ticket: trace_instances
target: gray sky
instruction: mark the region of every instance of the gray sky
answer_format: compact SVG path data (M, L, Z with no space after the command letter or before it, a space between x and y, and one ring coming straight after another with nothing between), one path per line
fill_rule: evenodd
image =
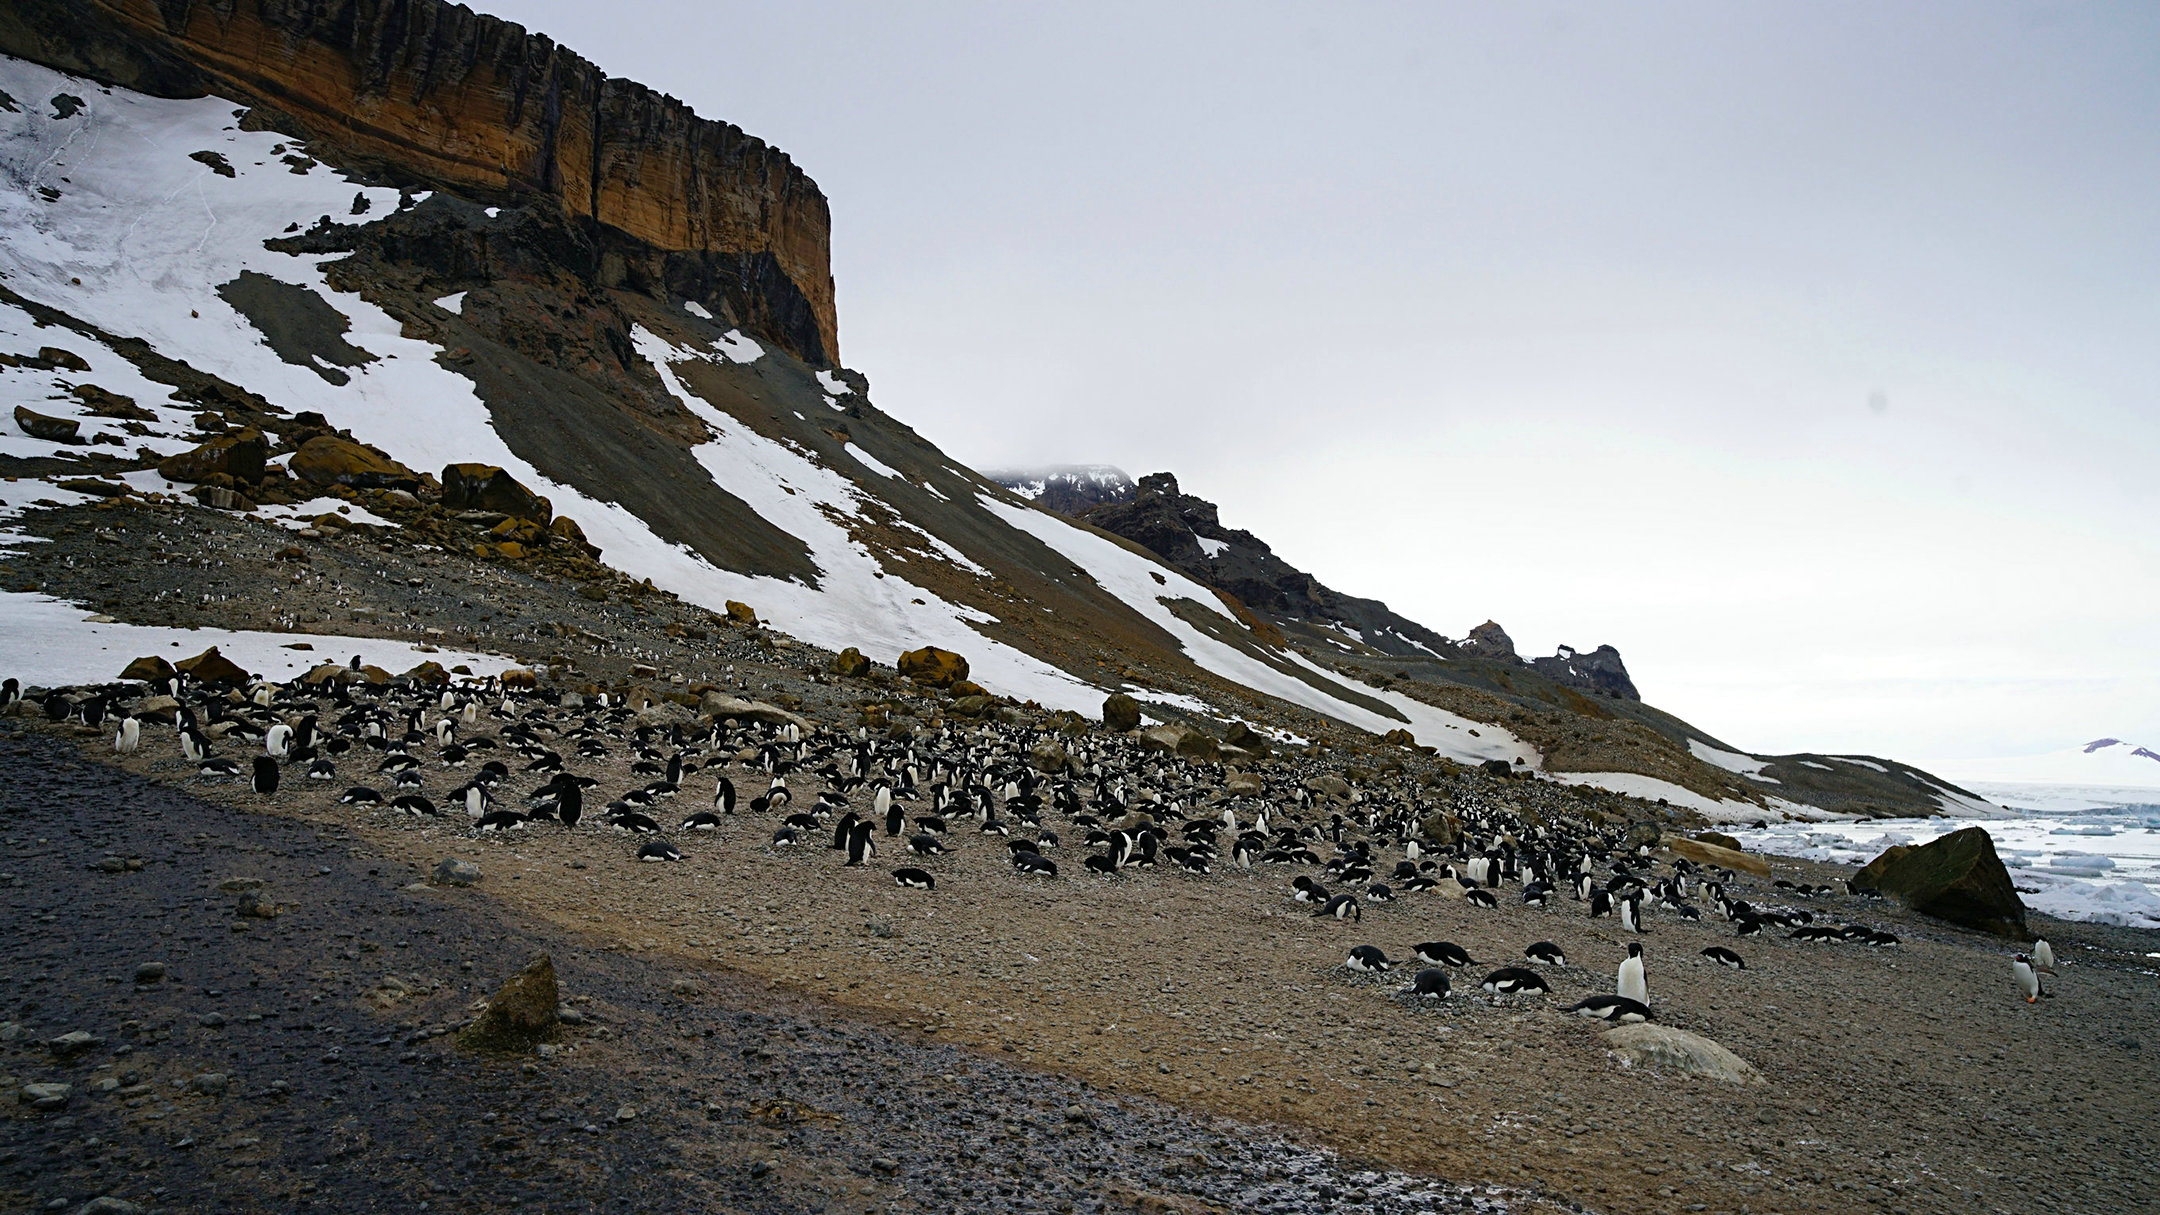
M1496 617L1527 652L1615 643L1649 700L1750 751L1877 751L1956 773L1959 760L2049 751L2108 733L2160 745L2160 9L2150 5L941 5L484 0L482 5L785 148L831 198L842 348L883 407L972 465L1107 461L1136 474L1162 469L1339 590L1373 596L1451 636Z

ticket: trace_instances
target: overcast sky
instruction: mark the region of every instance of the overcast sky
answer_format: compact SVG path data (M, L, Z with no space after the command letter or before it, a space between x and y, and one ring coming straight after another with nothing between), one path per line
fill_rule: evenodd
M2104 735L2160 741L2160 6L1944 4L1069 5L715 4L705 0L481 0L597 61L786 149L830 197L843 361L869 375L877 403L971 465L1110 462L1136 475L1163 469L1333 587L1374 597L1452 637L1497 618L1526 653L1616 644L1647 699L1742 749L1884 753L1956 774L1961 760L2049 751Z

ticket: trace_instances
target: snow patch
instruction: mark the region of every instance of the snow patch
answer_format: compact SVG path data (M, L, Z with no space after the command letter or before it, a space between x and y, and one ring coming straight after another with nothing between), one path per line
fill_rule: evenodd
M835 396L851 394L853 390L849 387L831 370L819 370L816 374L817 381L826 392Z
M461 291L434 299L433 304L453 314L461 315L463 303L469 292Z
M1195 539L1208 557L1212 560L1217 557L1230 546L1227 542L1196 535Z

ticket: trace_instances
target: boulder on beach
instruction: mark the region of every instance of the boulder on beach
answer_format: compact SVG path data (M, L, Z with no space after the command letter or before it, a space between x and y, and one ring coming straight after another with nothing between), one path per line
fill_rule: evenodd
M913 678L919 683L946 688L969 677L969 664L964 657L956 653L934 647L924 647L900 654L896 664L899 674Z
M1124 733L1138 728L1141 721L1141 712L1138 702L1132 697L1123 693L1113 693L1105 699L1103 711L1103 720L1105 727L1115 732Z
M231 660L221 654L215 645L200 654L173 664L177 670L188 675L198 683L208 686L244 686L249 680L248 673Z
M1766 1081L1757 1069L1714 1040L1679 1029L1646 1022L1620 1026L1604 1031L1602 1036L1610 1047L1628 1061L1742 1086L1764 1085Z
M1663 839L1664 846L1676 856L1703 865L1715 866L1738 872L1746 872L1759 877L1769 877L1771 865L1764 859L1740 850L1735 840L1733 848L1703 841L1699 835L1696 839L1674 836Z
M502 468L480 463L458 463L445 466L441 474L443 508L452 511L475 510L489 511L532 522L544 528L550 525L554 517L550 500L530 490Z
M1914 911L1966 927L2019 939L2028 938L2024 906L1987 830L1972 826L1918 846L1891 846L1852 879L1856 886L1871 887L1898 899Z

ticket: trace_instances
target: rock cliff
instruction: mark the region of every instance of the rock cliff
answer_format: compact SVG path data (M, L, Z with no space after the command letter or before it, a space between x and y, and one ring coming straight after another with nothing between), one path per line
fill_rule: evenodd
M15 0L0 9L0 51L161 97L226 96L256 107L246 121L308 140L310 154L401 186L443 189L525 205L544 197L592 231L596 285L693 300L814 365L835 365L839 358L827 202L815 183L782 152L728 124L698 118L684 103L639 84L606 76L597 66L516 24L435 0Z

